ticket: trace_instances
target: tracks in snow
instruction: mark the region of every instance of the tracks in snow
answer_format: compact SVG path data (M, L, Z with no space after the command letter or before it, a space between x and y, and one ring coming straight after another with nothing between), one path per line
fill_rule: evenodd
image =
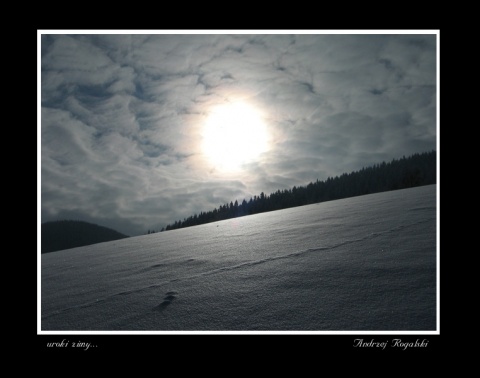
M149 290L164 287L179 282L191 280L197 278L206 277L230 271L233 271L280 260L286 260L317 252L333 250L343 246L357 243L372 239L391 233L393 233L425 223L435 221L435 218L430 218L406 225L401 225L385 231L371 233L360 238L350 240L346 240L337 244L328 246L311 248L286 254L287 255L276 256L257 260L249 261L206 271L180 278L176 278L147 286L115 293L93 301L55 311L42 316L42 320L48 319L55 316L68 312L91 307L103 304L117 297L125 296ZM177 292L173 291L169 291L165 295L162 302L158 305L154 307L154 310L163 311L177 298ZM159 263L143 269L143 271L163 267L169 264ZM196 260L192 259L188 259L183 263L189 263Z

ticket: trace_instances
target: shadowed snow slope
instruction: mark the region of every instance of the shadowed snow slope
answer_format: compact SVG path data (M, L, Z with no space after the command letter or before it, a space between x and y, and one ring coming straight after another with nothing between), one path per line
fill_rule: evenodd
M176 330L195 331L281 330L300 331L436 331L436 185L421 187L356 197L239 218L183 229L135 237L41 255L41 330L89 331L139 330L148 331Z

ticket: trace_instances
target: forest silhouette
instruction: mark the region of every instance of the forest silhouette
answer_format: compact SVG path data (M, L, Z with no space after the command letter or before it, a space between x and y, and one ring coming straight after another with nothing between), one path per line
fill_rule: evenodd
M168 231L238 217L322 202L350 197L427 185L436 184L436 152L432 151L419 154L414 154L408 157L404 156L400 159L394 159L388 163L383 162L354 172L342 174L333 178L329 177L324 181L311 182L307 185L277 191L268 195L263 192L248 200L244 199L240 204L237 200L222 205L210 211L201 212L168 225L160 231ZM154 233L150 229L148 233Z

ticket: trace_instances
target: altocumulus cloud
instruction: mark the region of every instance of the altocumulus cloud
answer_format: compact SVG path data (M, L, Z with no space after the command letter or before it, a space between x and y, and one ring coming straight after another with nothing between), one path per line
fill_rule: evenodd
M377 162L434 149L436 145L436 34L361 35L285 34L177 34L124 34L41 34L41 222L58 219L80 219L111 227L129 235L143 234L148 229L158 229L173 221L236 199L241 200L262 192L267 193L354 170ZM269 129L270 149L238 171L227 173L220 171L206 161L201 150L202 130L211 107L239 99L245 101L260 110Z

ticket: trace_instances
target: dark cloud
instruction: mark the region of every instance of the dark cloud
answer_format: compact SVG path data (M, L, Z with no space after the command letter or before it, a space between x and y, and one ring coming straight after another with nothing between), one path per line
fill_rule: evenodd
M82 219L109 226L130 235L138 234L224 203L299 185L336 175L382 161L432 149L436 147L436 35L319 35L267 34L263 35L141 34L107 34L89 35L67 34L43 34L41 38L41 177L42 221L66 218ZM240 99L248 102L262 113L270 133L270 148L238 172L223 172L207 162L201 149L203 127L211 107Z

